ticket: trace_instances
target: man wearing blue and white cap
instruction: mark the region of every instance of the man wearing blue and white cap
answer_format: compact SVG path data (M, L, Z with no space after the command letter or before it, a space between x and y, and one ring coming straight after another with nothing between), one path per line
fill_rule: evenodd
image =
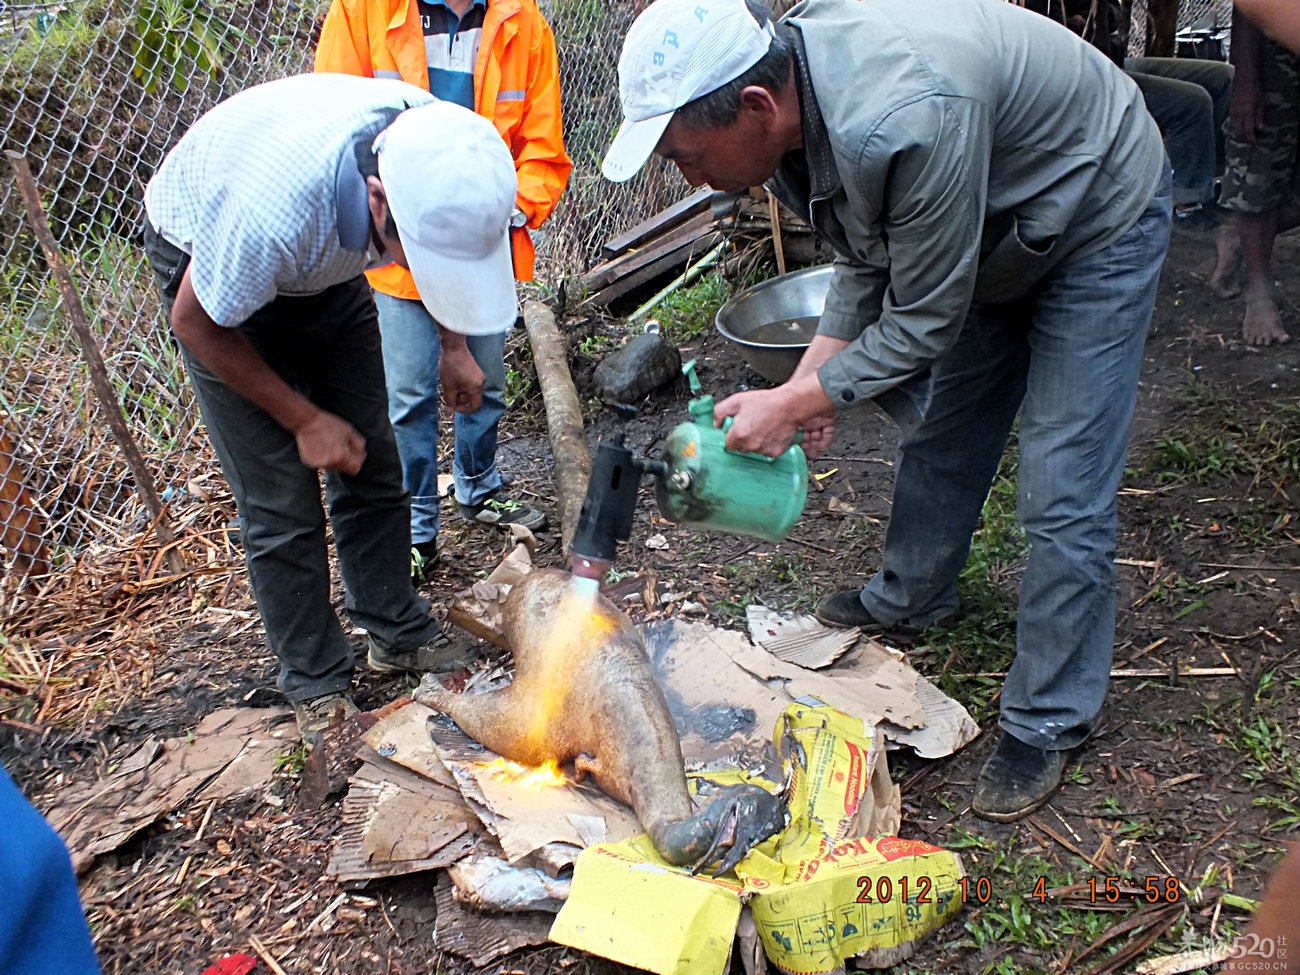
M324 471L329 513L352 621L368 632L370 668L384 672L452 669L467 649L452 643L410 583L410 505L389 420L376 310L363 270L392 261L409 268L430 313L442 326L442 394L450 409L473 411L484 380L466 345L465 336L502 332L515 321L516 299L508 235L517 182L510 152L488 120L406 83L337 75L305 75L262 84L232 97L201 117L166 157L145 190L146 247L211 440L237 502L249 575L270 646L280 662L279 687L293 705L305 740L357 711L349 695L354 656L330 603L330 578L318 471ZM457 172L455 183L438 179L439 172Z
M1046 802L1061 781L1068 753L1088 737L1105 699L1114 639L1116 504L1145 338L1170 229L1170 171L1158 131L1134 83L1100 53L1064 27L1002 0L808 0L773 25L763 5L735 0L655 0L630 28L618 67L625 120L603 164L609 179L630 178L652 152L674 162L690 182L730 191L764 183L835 248L835 270L817 333L791 380L776 389L742 392L716 405L715 420L733 417L727 447L777 455L803 430L805 450L814 458L831 442L836 410L878 400L901 424L893 507L880 570L864 587L826 595L815 610L822 622L872 631L925 628L958 611L957 579L1013 423L1019 415L1019 513L1031 546L1018 608L1017 653L1000 697L1002 737L978 777L972 808L989 820L1016 820Z

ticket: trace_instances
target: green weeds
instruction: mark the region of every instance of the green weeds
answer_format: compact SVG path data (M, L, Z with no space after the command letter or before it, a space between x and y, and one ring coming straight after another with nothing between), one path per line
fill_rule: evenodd
M650 315L660 321L664 336L675 345L689 344L711 328L717 311L728 297L726 281L719 271L715 270L703 275L695 284L673 292L651 311Z
M1158 482L1202 484L1215 478L1232 475L1249 475L1256 483L1271 484L1300 475L1300 403L1280 399L1257 404L1258 408L1233 398L1228 390L1195 380L1178 391L1183 414L1173 429L1155 444L1146 463L1138 467L1142 473L1154 475Z
M1279 817L1270 824L1271 829L1288 829L1300 824L1300 736L1289 718L1285 685L1280 685L1270 671L1258 683L1249 709L1233 701L1208 706L1193 719L1195 724L1215 732L1222 744L1245 758L1240 774L1253 787L1266 790L1253 801L1255 805L1278 813Z

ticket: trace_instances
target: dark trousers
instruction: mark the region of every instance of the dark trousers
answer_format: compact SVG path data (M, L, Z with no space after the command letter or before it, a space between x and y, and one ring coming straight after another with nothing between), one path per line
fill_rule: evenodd
M351 620L389 648L410 649L430 639L439 631L427 601L416 593L410 583L410 504L388 415L379 330L372 295L363 275L313 296L276 298L239 327L261 356L291 386L321 408L348 421L366 440L366 458L357 476L325 473L325 497L346 592L346 610ZM301 464L295 438L271 417L218 379L182 345L183 357L206 428L238 506L248 573L270 647L280 662L279 687L291 703L350 688L354 657L331 603L325 520L319 474ZM148 228L144 246L154 271L168 319L189 257Z

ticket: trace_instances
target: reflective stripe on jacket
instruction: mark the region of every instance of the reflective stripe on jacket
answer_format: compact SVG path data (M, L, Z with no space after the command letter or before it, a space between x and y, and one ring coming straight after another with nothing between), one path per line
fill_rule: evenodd
M538 228L554 209L566 185L572 165L563 144L558 61L553 33L534 0L488 0L474 75L475 111L491 120L511 149L518 177L517 207L527 216L527 227ZM428 70L417 0L333 0L324 22L316 54L315 70L403 80L428 90ZM393 264L367 273L376 290L398 297L415 299L419 296L409 272ZM512 232L515 276L522 281L533 280L534 249L526 227Z

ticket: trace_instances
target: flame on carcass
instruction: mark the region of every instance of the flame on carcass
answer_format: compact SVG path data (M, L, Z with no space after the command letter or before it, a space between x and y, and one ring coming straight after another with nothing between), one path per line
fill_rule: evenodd
M517 784L525 787L540 789L568 785L568 779L560 768L557 761L551 760L538 767L525 766L503 758L499 758L482 765L483 769L489 773L495 781Z

